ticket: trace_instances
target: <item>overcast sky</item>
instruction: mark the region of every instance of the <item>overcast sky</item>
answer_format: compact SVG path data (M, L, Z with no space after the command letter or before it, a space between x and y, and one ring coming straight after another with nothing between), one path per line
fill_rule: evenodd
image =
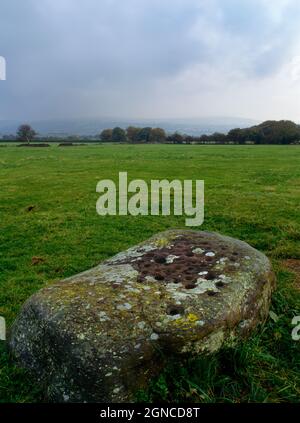
M223 116L237 116L262 120L288 118L300 122L300 0L21 0L0 0L0 56L4 56L7 62L7 81L0 81L0 119L33 119L95 117L152 118Z

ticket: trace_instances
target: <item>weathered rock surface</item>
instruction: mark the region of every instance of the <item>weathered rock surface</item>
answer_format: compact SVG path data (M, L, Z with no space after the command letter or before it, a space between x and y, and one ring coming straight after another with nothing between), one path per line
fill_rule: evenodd
M149 240L115 256L92 269L42 289L27 301L12 329L10 344L15 356L46 385L48 397L53 401L76 402L114 402L131 401L135 390L146 385L148 380L162 368L165 358L174 355L194 354L217 351L222 345L232 345L238 340L247 336L255 326L266 318L272 292L275 282L269 261L264 255L243 242L213 233L183 230L174 230L158 234Z

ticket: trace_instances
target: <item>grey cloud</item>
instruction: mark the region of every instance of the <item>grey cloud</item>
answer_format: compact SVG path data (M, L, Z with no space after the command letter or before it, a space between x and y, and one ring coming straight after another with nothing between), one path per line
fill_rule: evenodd
M171 78L198 64L210 65L216 69L222 69L224 62L238 70L247 78L258 78L268 76L275 72L294 54L293 45L299 38L298 22L300 15L300 8L297 1L238 0L213 0L209 2L201 0L25 0L2 0L0 20L0 54L6 57L8 65L8 80L0 85L0 118L31 117L39 118L90 115L141 113L146 98L151 98L153 86L158 80ZM156 114L165 113L160 108L160 100L156 93Z

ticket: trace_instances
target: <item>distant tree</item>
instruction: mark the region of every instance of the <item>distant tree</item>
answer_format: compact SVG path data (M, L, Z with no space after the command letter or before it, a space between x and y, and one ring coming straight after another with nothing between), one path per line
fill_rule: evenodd
M140 142L149 142L152 129L151 127L145 127L141 129L140 130L137 136L137 140Z
M138 141L138 135L141 130L140 128L132 126L129 126L126 130L126 134L129 141L133 143Z
M182 144L184 139L184 137L180 134L177 132L176 132L172 134L167 137L167 140L172 143L177 144Z
M126 134L125 130L119 127L115 127L112 132L112 141L115 142L126 142L127 140Z
M111 142L112 140L112 133L113 133L112 129L105 129L101 132L100 137L101 141L106 142Z
M161 128L152 128L149 137L149 141L151 142L160 143L164 143L166 140L166 135L165 131Z
M249 128L248 131L248 135L246 141L246 142L250 142L256 144L261 144L263 139L262 135L257 129L253 128Z
M192 144L190 143L195 142L195 138L194 137L189 135L185 135L184 138L185 143L188 144Z
M268 121L264 122L256 127L254 128L259 132L261 139L261 143L270 144L290 144L295 142L300 139L300 127L292 121L286 121L282 120L280 121Z
M297 142L300 138L300 126L291 121L286 121L282 120L280 121L266 121L258 125L243 129L234 129L229 132L227 137L228 141L232 141L237 143L242 144L249 142L257 144L291 144Z
M29 125L27 124L24 124L20 125L17 131L17 139L23 142L25 142L29 143L34 139L37 134L33 128Z
M230 130L227 136L227 138L229 142L235 142L233 143L243 144L245 141L245 137L242 129L238 128L237 128Z
M199 141L201 144L205 144L209 142L210 141L210 137L208 135L204 134L200 136Z
M221 144L226 143L227 140L227 136L225 134L217 132L216 132L211 135L211 138L214 143Z

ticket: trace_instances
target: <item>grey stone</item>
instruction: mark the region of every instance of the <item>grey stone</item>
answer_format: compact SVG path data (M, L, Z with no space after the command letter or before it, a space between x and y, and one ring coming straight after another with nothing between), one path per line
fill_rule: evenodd
M45 386L49 400L60 402L115 402L132 401L136 390L147 385L149 378L157 374L165 364L165 359L172 355L181 357L214 352L223 346L233 345L239 340L248 336L255 327L267 317L271 295L275 285L275 279L268 258L244 242L214 233L183 230L171 230L157 235L146 241L115 256L92 269L44 288L26 302L12 329L10 344L12 351L21 364L32 371Z

